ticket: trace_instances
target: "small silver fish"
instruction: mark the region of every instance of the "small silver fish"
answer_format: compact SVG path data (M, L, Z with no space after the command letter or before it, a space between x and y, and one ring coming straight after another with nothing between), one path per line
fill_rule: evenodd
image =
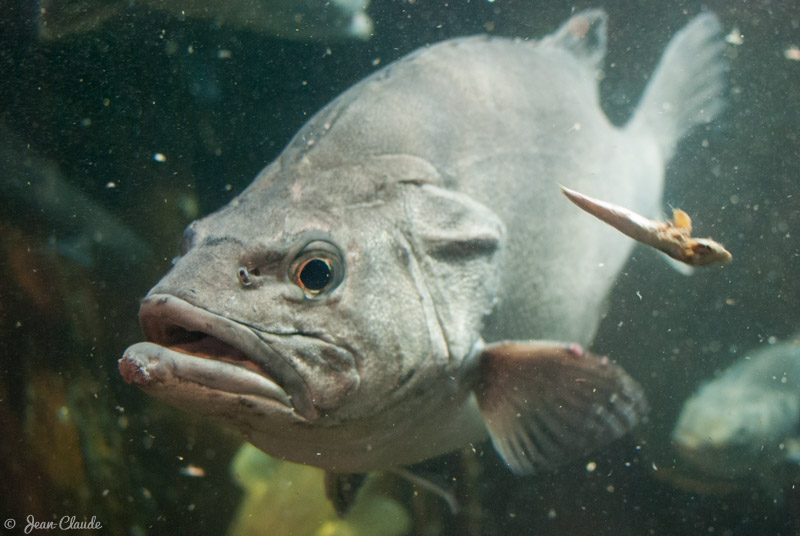
M322 467L333 473L355 473L408 465L489 437L511 470L526 475L584 454L631 429L647 409L641 388L618 365L584 351L596 331L603 301L633 245L616 231L580 219L555 186L569 177L582 177L576 186L605 194L612 192L639 212L652 213L660 206L664 166L680 136L694 125L710 120L722 106L723 44L717 19L709 13L698 16L672 40L628 126L616 129L600 110L596 75L605 55L606 15L600 10L578 13L553 34L537 42L485 37L454 39L421 49L371 75L318 112L244 192L221 210L188 226L179 260L142 302L139 318L147 341L128 347L118 366L125 380L184 409L215 417L240 431L251 443L278 458Z
M705 266L719 263L726 264L732 261L732 255L719 243L709 238L691 238L692 222L688 214L682 210L673 208L673 219L663 222L651 220L625 208L587 196L563 186L561 190L572 202L585 211L637 241L659 250L676 260L692 266Z

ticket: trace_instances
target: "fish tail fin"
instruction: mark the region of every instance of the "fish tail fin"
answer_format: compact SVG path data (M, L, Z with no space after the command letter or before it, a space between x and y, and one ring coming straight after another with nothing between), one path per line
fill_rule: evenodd
M665 162L673 155L677 141L694 126L707 123L720 113L725 105L725 88L724 73L728 65L723 56L725 44L721 36L721 24L713 13L707 12L699 15L674 36L664 53L627 128L632 132L655 137Z

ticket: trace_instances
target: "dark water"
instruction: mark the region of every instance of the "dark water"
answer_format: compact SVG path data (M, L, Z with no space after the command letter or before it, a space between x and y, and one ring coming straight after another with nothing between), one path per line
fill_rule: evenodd
M487 32L508 36L540 36L550 32L577 10L598 4L499 0L465 2L373 0L368 12L375 21L375 36L368 41L293 42L252 31L140 9L123 10L100 26L49 42L35 38L36 5L21 0L0 2L0 126L3 137L0 230L0 521L16 519L17 527L1 533L20 534L29 515L42 522L70 516L103 524L88 534L224 534L244 496L229 475L229 464L239 445L237 437L152 400L120 379L115 363L126 346L140 339L137 302L169 267L185 224L225 203L246 186L314 112L364 75L422 45L455 36ZM648 421L633 434L591 457L597 468L589 473L584 459L553 474L524 479L511 476L489 445L431 463L434 468L457 477L456 492L465 508L453 517L440 500L397 479L385 478L372 488L397 503L410 522L407 531L414 534L800 534L800 500L792 486L796 467L788 467L778 493L766 491L754 482L716 486L701 474L690 475L708 485L687 483L668 439L681 405L699 383L773 337L782 340L800 329L800 62L785 58L784 51L800 42L800 7L794 2L708 1L703 6L719 14L726 32L738 27L744 42L728 46L730 92L728 109L719 120L683 141L668 168L665 201L693 215L695 224L731 249L735 263L684 278L651 252L637 248L613 291L594 349L614 357L645 386L652 410ZM601 92L604 108L615 123L625 121L670 37L701 9L695 2L619 2L604 2L609 15L609 50ZM36 179L58 174L57 189L74 203L50 204L45 191L27 198L19 175ZM315 485L268 500L262 509L299 508ZM334 534L337 525L327 522L317 534ZM112 237L98 248L97 233Z

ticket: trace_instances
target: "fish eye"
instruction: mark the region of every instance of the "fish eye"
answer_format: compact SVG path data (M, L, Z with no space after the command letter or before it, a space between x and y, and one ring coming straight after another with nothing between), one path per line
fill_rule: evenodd
M322 241L315 241L307 244L291 264L289 275L292 281L302 289L308 298L312 298L336 288L343 278L344 267L338 249L330 243Z
M314 292L318 292L324 289L332 277L332 272L331 265L328 259L320 258L312 258L304 262L298 269L298 277L300 282L304 289Z

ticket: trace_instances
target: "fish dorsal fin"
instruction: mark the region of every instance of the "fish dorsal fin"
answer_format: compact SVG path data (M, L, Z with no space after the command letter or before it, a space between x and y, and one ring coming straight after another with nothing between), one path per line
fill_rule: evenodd
M600 69L606 53L607 39L607 15L602 9L592 9L579 12L566 21L556 32L542 39L542 45L557 47L568 51L581 63L594 72Z
M494 446L515 474L531 474L539 470L552 468L571 459L583 456L602 445L627 433L646 413L646 404L641 387L620 367L603 358L585 352L579 345L551 342L532 341L494 343L483 348L479 357L479 378L475 393Z

